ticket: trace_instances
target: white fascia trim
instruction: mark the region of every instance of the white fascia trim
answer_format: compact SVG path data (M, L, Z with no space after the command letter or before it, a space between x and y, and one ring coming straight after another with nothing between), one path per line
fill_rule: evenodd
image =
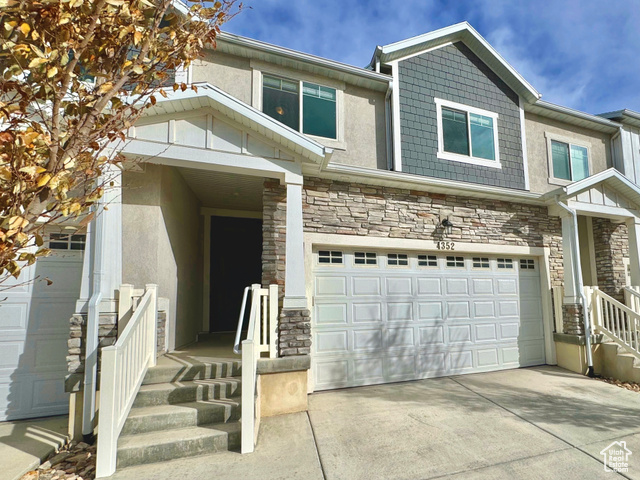
M387 83L390 81L391 77L385 74L331 60L278 46L264 42L226 32L220 32L217 37L218 41L230 43L243 46L251 49L264 51L278 56L303 62L310 63L336 71L359 76L375 81Z
M498 138L498 121L499 115L496 113L462 104L438 98L434 98L434 103L436 104L438 143L437 158L450 161L454 161L486 167L501 169L501 165ZM494 121L494 127L493 131L495 154L496 160L490 160L448 152L444 151L444 144L442 120L442 107L447 107L492 118ZM471 149L471 141L469 138L469 145Z
M393 60L393 62L400 62L416 56L417 56L449 46L453 44L453 42L449 41L439 45L411 54L398 58Z
M394 172L342 164L330 163L322 172L335 175L335 178L353 182L372 180L374 184L379 184L402 189L413 189L438 193L496 199L512 202L519 202L537 205L547 205L541 195L534 193L484 185L461 182L398 172Z
M216 87L205 82L192 84L198 88L197 92L191 90L171 92L167 94L167 98L161 98L157 101L156 106L149 109L148 115L160 114L158 107L167 102L178 101L206 97L232 110L254 122L298 145L304 149L317 156L323 158L332 151L315 141L284 125L253 107L239 100Z
M394 171L398 172L402 172L402 159L401 138L400 105L400 91L399 86L400 84L398 63L396 62L391 63L393 81L392 98L392 120L393 142L393 163Z
M536 98L540 98L541 94L528 82L476 31L467 21L456 24L418 36L381 47L381 56L388 55L404 49L414 47L420 44L436 40L439 38L444 38L449 41L448 37L458 34L462 40L461 34L468 32L492 55L499 61L508 72L512 75ZM383 63L385 58L382 58Z
M607 119L602 117L590 114L541 100L537 100L533 105L562 114L578 118L614 128L618 128L622 126L622 124Z
M564 187L563 189L566 195L573 195L604 181L611 179L615 179L623 183L627 187L631 189L640 196L640 188L626 177L613 168L608 169L579 181L573 183Z
M526 139L525 117L523 104L523 100L521 96L519 96L519 109L521 128L521 141L522 145L523 165L525 184L525 190L530 191L530 182L528 164L528 159Z

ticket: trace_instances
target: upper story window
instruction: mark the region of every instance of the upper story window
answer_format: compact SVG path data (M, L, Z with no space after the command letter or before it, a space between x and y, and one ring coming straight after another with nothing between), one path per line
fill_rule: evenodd
M71 234L51 233L49 236L49 248L55 250L85 250L86 240L86 235L82 234Z
M498 114L480 109L436 98L438 129L438 157L443 159L475 164L485 166L500 168L497 125Z
M311 135L333 139L337 139L337 94L335 89L308 82L291 80L263 74L263 83L262 102L263 112L293 129ZM302 92L302 101L300 101L300 92Z
M589 146L572 143L571 140L547 135L548 145L549 165L550 179L551 183L565 184L586 178L590 175L589 160Z

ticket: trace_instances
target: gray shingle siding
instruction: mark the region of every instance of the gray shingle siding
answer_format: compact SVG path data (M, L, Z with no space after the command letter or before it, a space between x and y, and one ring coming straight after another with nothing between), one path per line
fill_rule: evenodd
M524 167L522 153L520 116L518 95L512 90L463 43L459 42L454 44L399 62L399 82L402 170L407 173L516 189L525 189ZM434 98L439 98L498 113L498 134L501 169L479 166L437 158L437 120Z

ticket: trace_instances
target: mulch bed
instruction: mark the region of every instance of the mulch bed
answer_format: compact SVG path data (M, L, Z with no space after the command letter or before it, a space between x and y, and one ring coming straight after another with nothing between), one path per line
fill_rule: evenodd
M83 442L72 442L63 447L58 451L51 454L48 459L44 462L35 470L28 472L20 480L93 480L95 476L96 445L89 445Z

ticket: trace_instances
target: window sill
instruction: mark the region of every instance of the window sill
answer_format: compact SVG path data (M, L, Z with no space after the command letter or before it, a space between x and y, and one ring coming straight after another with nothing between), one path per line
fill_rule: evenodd
M307 134L304 135L326 147L342 150L346 150L347 146L346 142L334 139Z
M549 177L548 179L548 183L554 185L562 186L566 186L572 183L574 183L570 180L558 179L553 177Z
M459 162L480 166L501 169L501 163L496 160L487 160L474 158L462 155L455 154L446 152L437 152L437 158L444 160L454 161Z

